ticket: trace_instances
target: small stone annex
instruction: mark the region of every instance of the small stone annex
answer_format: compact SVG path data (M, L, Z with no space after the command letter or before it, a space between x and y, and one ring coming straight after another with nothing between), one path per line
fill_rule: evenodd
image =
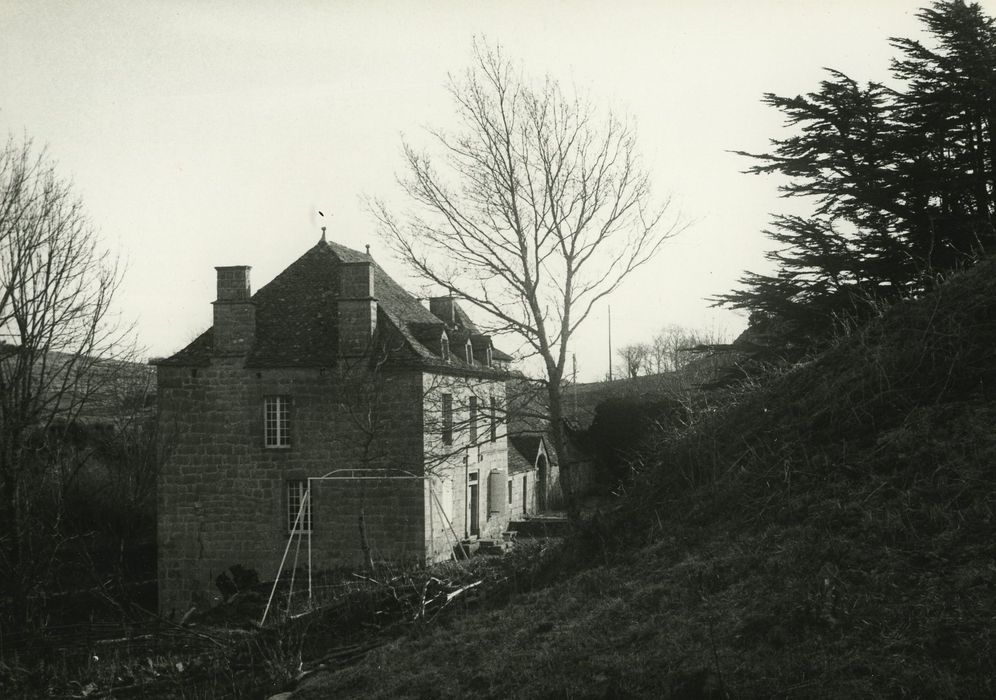
M164 459L158 482L159 607L165 615L208 606L220 599L214 580L233 565L256 570L263 579L276 575L289 534L308 532L315 569L382 561L429 562L450 558L457 540L499 539L509 524L511 498L505 412L509 356L497 350L452 297L433 298L427 308L393 281L370 256L323 239L256 293L251 295L248 266L218 267L213 326L173 356L157 362L160 429Z
M509 467L508 502L511 518L524 517L547 508L547 499L551 493L550 483L557 477L556 464L551 464L546 437L542 434L513 434L508 436L509 448Z

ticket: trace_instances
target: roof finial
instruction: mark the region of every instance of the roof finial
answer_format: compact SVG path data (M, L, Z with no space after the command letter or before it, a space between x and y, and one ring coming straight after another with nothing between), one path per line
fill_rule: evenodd
M326 242L326 228L327 227L323 226L321 227L322 235L321 240L322 242Z
M370 254L370 245L368 244L367 243L365 247L366 249L366 254L369 258Z

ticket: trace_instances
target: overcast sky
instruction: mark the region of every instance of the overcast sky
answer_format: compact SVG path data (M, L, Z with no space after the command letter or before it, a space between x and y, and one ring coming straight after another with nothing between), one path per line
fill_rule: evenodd
M275 2L53 2L0 0L0 132L28 135L47 149L74 186L108 245L128 263L119 302L150 355L170 355L210 325L216 265L251 264L255 291L319 240L318 208L330 215L328 238L360 250L368 243L377 261L415 293L402 267L390 257L361 201L365 194L397 202L401 134L420 141L426 126L448 126L453 112L445 90L446 77L467 67L475 34L499 45L531 75L551 75L637 120L639 147L659 192L691 226L595 313L576 341L579 380L601 379L607 371L606 308L611 304L614 345L647 340L664 324L726 329L733 336L746 325L744 317L710 308L706 297L729 290L744 269L762 269L767 213L785 209L773 179L740 174L748 164L729 150L764 150L768 139L784 135L779 114L759 103L762 93L795 94L816 88L825 66L841 69L858 80L885 79L891 55L887 37L919 35L914 13L923 3L895 0L664 0L641 2Z

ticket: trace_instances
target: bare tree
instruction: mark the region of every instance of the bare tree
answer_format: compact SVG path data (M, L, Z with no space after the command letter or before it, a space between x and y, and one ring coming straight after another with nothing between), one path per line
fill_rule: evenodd
M75 425L86 405L113 381L124 356L121 343L125 333L115 322L110 305L120 279L117 263L103 248L68 183L59 177L43 151L36 151L29 140L20 142L10 138L0 150L0 567L17 603L26 604L28 590L43 577L55 556L61 513L59 506L66 480L80 471L77 465L64 470L59 452L66 431Z
M706 347L726 343L726 334L718 329L694 329L673 324L669 324L661 329L653 338L649 346L649 356L647 360L648 371L658 373L681 370L695 358L695 350Z
M102 423L108 427L107 444L102 447L115 458L105 462L112 486L110 497L130 511L124 514L148 516L154 522L156 486L160 466L170 451L175 447L177 426L158 419L156 408L156 382L155 371L147 365L133 365L115 370L112 383L107 383L99 406L106 415ZM132 516L132 536L139 529Z
M623 346L617 349L617 354L622 363L621 369L625 375L631 378L637 377L642 372L647 373L652 369L650 364L651 352L651 347L645 343L635 343Z
M460 124L458 132L430 131L438 148L436 157L405 142L406 174L400 181L415 207L399 219L379 200L371 206L391 247L419 276L478 307L493 320L492 332L514 333L524 338L528 352L542 359L553 443L565 477L570 466L565 459L561 393L570 339L598 302L617 288L630 272L649 261L678 226L664 220L668 202L654 203L648 176L637 155L633 130L628 123L566 92L551 77L533 85L499 51L475 45L474 61L463 77L450 76L449 89ZM569 514L576 519L579 509L574 493L564 493Z

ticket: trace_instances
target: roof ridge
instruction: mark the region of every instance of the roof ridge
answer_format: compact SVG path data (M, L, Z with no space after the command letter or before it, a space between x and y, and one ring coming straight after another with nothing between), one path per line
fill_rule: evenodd
M439 365L449 370L447 358L439 358L438 349L424 345L415 329L420 324L436 325L443 323L413 295L392 278L370 255L327 240L320 240L251 295L255 308L255 333L246 364L252 367L284 367L329 366L337 361L339 346L339 327L336 303L339 298L342 265L362 262L370 264L375 299L384 316L400 335L406 347L397 349L408 359L413 359L432 367ZM165 364L208 364L214 353L213 326L167 360ZM471 366L470 370L485 369Z

